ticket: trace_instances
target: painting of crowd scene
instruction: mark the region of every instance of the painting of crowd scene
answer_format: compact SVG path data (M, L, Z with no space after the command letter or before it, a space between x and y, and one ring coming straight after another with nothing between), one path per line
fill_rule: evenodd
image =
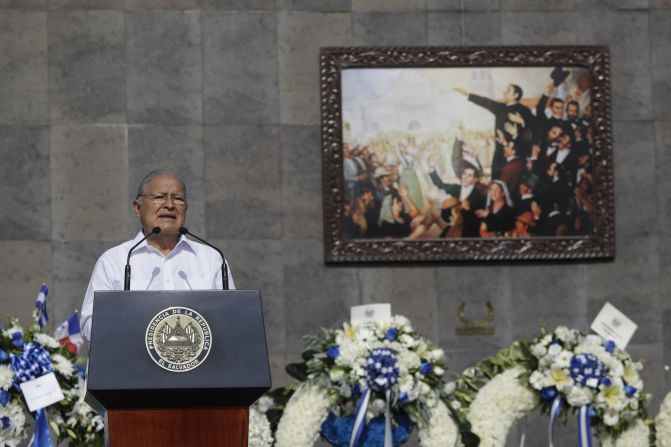
M591 75L585 67L520 67L347 69L342 72L344 211L344 235L346 239L404 239L589 237L594 234L591 107L590 102Z

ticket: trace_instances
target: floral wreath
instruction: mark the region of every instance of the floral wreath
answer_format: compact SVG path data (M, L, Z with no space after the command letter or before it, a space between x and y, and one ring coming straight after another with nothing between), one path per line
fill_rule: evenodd
M513 424L540 405L542 411L550 414L550 439L557 419L566 421L569 412L579 413L580 446L591 446L591 428L595 429L597 436L604 446L635 446L647 445L652 436L645 407L650 395L643 392L643 383L639 375L642 366L612 342L594 334L587 335L564 327L558 327L554 332L540 336L532 341L517 341L510 347L466 370L458 382L450 387L452 404L462 422L470 423L472 432L480 438L480 446L503 446L509 431Z

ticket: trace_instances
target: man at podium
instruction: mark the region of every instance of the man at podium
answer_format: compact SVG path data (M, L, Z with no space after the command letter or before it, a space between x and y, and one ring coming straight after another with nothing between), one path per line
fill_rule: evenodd
M104 290L195 290L223 289L223 270L225 270L228 282L228 289L235 289L232 276L226 262L222 265L223 256L216 250L206 245L187 238L184 226L188 206L186 185L178 176L166 171L152 171L141 181L132 207L141 225L141 231L132 239L108 250L97 260L86 292L81 312L81 331L86 341L90 340L92 311L95 291Z

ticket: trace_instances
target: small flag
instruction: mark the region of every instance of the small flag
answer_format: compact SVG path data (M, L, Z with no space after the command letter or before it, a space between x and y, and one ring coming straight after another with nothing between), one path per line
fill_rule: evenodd
M77 353L84 341L81 332L77 312L75 311L70 317L56 328L55 333L55 338L62 344L66 345L68 350L73 353Z
M47 299L48 291L47 285L43 283L40 288L36 301L36 311L34 315L36 323L40 329L44 328L48 321L48 317L46 299Z

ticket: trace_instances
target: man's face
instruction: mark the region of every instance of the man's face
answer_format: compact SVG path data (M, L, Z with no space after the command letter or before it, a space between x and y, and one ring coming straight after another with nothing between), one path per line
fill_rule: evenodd
M367 190L362 193L360 197L362 202L366 208L369 208L370 206L373 202L374 198L372 192L368 190Z
M572 103L567 106L567 118L570 120L574 120L578 118L579 114L579 110L577 105Z
M508 85L505 91L504 92L504 98L506 102L511 101L516 101L516 94L514 89L512 85Z
M382 185L386 187L387 188L391 188L393 184L393 181L391 176L390 175L386 175L381 178Z
M469 186L474 185L476 181L476 177L473 169L468 168L463 170L463 172L461 176L461 182L462 186Z
M553 142L557 140L558 137L562 134L562 130L561 127L556 126L552 126L548 131L547 138L549 142Z
M561 101L554 101L551 107L552 113L556 118L561 118L563 114L563 102Z
M135 214L139 219L143 228L148 231L157 226L161 228L161 234L177 234L180 227L184 226L186 215L187 207L183 184L175 177L161 175L154 178L145 185L144 196L139 200L134 201L133 205Z

